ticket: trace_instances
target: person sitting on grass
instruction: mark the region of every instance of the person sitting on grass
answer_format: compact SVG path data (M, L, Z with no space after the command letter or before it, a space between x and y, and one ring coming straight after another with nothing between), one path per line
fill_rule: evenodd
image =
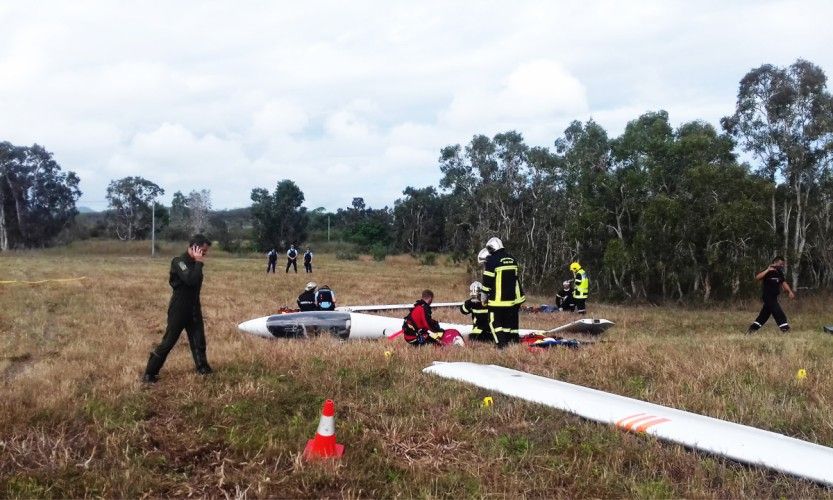
M417 300L405 318L403 324L403 332L406 342L414 346L429 344L442 345L442 339L444 331L440 326L438 322L432 318L431 304L434 298L434 294L431 290L425 289L421 295L421 299Z

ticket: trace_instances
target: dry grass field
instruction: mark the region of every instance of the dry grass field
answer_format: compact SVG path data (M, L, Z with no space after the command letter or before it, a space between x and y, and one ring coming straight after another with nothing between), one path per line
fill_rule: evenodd
M195 375L185 336L171 354L158 384L145 388L138 382L150 349L162 336L169 293L167 267L178 246L166 246L155 260L146 255L148 244L85 243L62 249L0 254L0 280L30 280L86 276L85 281L0 285L0 497L250 496L255 497L833 497L831 491L815 484L586 421L572 415L494 394L494 406L481 408L485 391L420 373L433 360L466 360L498 364L661 404L755 426L833 447L833 338L820 332L820 325L833 322L830 297L800 298L785 307L795 329L784 337L770 325L754 338L742 334L760 306L755 301L705 309L591 304L592 314L618 322L603 342L577 350L552 350L535 354L518 345L500 352L486 346L446 350L409 348L404 342L272 341L240 335L235 324L293 303L309 277L305 273L265 275L265 259L235 257L214 251L208 258L203 293L209 359L216 373L204 379ZM389 257L385 262L336 260L333 255L318 255L314 280L333 286L340 304L407 302L428 286L440 302L465 298L470 278L464 269L444 263L424 268L408 256ZM315 432L323 399L335 399L337 440L346 445L345 458L338 464L307 464L298 458L306 442ZM556 326L569 318L543 314L521 316L522 326ZM443 320L463 321L455 310L436 314ZM794 379L799 368L807 369L807 380ZM547 302L546 298L531 296L530 303Z

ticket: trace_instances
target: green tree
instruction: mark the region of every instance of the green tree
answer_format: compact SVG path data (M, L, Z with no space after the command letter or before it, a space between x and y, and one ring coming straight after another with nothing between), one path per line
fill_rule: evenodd
M740 139L742 148L760 161L759 171L774 184L783 183L783 195L779 201L774 190L771 199L770 227L773 235L779 239L782 252L789 258L793 288L797 287L803 261L806 256L808 236L813 220L808 203L812 194L818 187L818 179L830 170L830 161L833 154L833 98L826 88L826 76L822 69L808 61L799 59L786 69L766 64L752 70L744 76L740 83L735 114L723 119L722 123L727 132Z
M304 199L304 195L298 186L290 180L281 180L277 185L272 194L262 188L253 189L251 195L252 202L251 213L253 225L253 237L259 251L264 251L274 247L284 248L290 244L303 242L306 238L306 230L308 221L306 208L302 206Z
M111 181L107 188L106 197L109 204L108 221L111 229L120 240L134 240L148 237L151 227L152 218L151 205L158 197L164 194L164 190L155 183L138 176L131 176Z
M81 193L78 188L79 178L72 172L63 172L51 154L42 147L36 144L30 147L19 147L7 142L0 142L0 252L16 247L45 246L53 242L56 236L69 225L77 213L75 204Z

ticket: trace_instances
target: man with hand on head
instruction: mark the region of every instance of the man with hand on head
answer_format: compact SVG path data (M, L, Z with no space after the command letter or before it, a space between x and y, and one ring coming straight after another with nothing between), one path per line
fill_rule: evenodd
M795 295L786 281L785 274L785 261L783 257L777 255L768 267L756 275L755 279L762 282L762 294L763 306L758 316L752 324L748 327L747 334L751 334L756 332L764 325L771 315L782 332L785 333L789 331L790 327L787 318L778 301L778 296L782 290L789 294L790 299L794 299Z
M158 379L158 375L169 353L178 340L183 329L186 331L197 373L204 375L210 374L212 370L207 361L206 352L206 344L200 298L201 287L203 280L203 265L211 243L204 235L198 234L192 237L186 252L172 259L169 274L169 283L173 290L167 313L167 327L161 343L151 352L142 381L146 383L155 383Z

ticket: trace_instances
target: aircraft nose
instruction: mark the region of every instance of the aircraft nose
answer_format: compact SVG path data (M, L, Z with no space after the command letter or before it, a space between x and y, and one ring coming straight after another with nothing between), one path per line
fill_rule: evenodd
M253 335L265 337L271 337L266 324L268 317L262 317L253 319L243 322L238 325L238 329L246 333Z

